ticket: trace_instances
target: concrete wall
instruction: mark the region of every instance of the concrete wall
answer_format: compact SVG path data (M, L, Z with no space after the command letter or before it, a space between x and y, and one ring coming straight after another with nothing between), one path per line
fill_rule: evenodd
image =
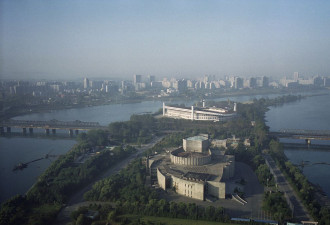
M164 190L166 190L166 176L160 172L162 171L159 170L159 168L157 168L157 175L158 185Z
M165 116L175 118L191 119L191 111L190 109L186 109L174 107L166 106L165 107L163 106L164 107L163 112L163 116Z
M208 194L221 199L224 199L226 194L226 183L213 181L207 181L208 189Z
M202 200L203 202L204 198L204 183L202 182L195 182L188 180L183 179L172 176L172 187L173 185L176 189L176 192L181 195L182 195L196 199Z
M227 148L227 139L221 140L215 139L211 141L211 145L215 147L220 147Z
M209 155L198 157L181 157L173 155L176 154L176 150L172 152L170 156L171 161L173 164L182 165L195 166L199 166L203 165L208 164L211 162L211 155Z
M207 151L209 144L208 140L191 140L183 139L183 147L184 151L199 152Z

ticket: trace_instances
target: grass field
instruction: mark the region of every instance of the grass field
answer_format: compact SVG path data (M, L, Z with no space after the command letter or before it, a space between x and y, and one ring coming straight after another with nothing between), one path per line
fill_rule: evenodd
M141 222L142 221L148 224L148 222L152 222L152 224L157 224L176 225L225 225L229 223L214 222L210 221L198 220L182 219L163 217L144 216L132 215L126 215L123 217L125 217L133 221L134 220L138 220L139 218Z

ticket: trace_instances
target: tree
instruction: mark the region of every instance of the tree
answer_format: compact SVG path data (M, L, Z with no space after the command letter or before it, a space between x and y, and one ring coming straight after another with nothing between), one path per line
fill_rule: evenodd
M116 220L117 216L117 211L116 210L112 210L114 211L110 211L108 214L107 219L108 222L112 222Z
M265 164L263 164L259 166L256 172L257 175L260 182L266 185L268 185L270 180L271 180L273 176L272 175L270 172L270 171L267 165Z

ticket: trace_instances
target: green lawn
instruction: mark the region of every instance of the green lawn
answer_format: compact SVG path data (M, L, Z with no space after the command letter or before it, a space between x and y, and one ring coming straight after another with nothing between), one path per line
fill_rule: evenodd
M124 215L124 217L128 218L131 220L135 220L140 219L140 221L143 221L147 223L149 221L156 224L159 223L165 224L168 225L225 225L229 223L214 222L210 221L198 220L182 219L163 217L146 216L130 215Z

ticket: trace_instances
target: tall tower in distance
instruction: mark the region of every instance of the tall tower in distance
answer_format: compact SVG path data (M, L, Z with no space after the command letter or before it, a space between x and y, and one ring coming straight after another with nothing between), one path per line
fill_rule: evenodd
M133 79L134 84L139 83L141 83L142 79L142 75L138 75L134 74Z
M299 79L299 73L298 72L294 72L293 79L294 77L294 81L298 81Z
M89 87L89 79L88 78L84 78L84 83L83 81L84 85L84 89L90 88Z

